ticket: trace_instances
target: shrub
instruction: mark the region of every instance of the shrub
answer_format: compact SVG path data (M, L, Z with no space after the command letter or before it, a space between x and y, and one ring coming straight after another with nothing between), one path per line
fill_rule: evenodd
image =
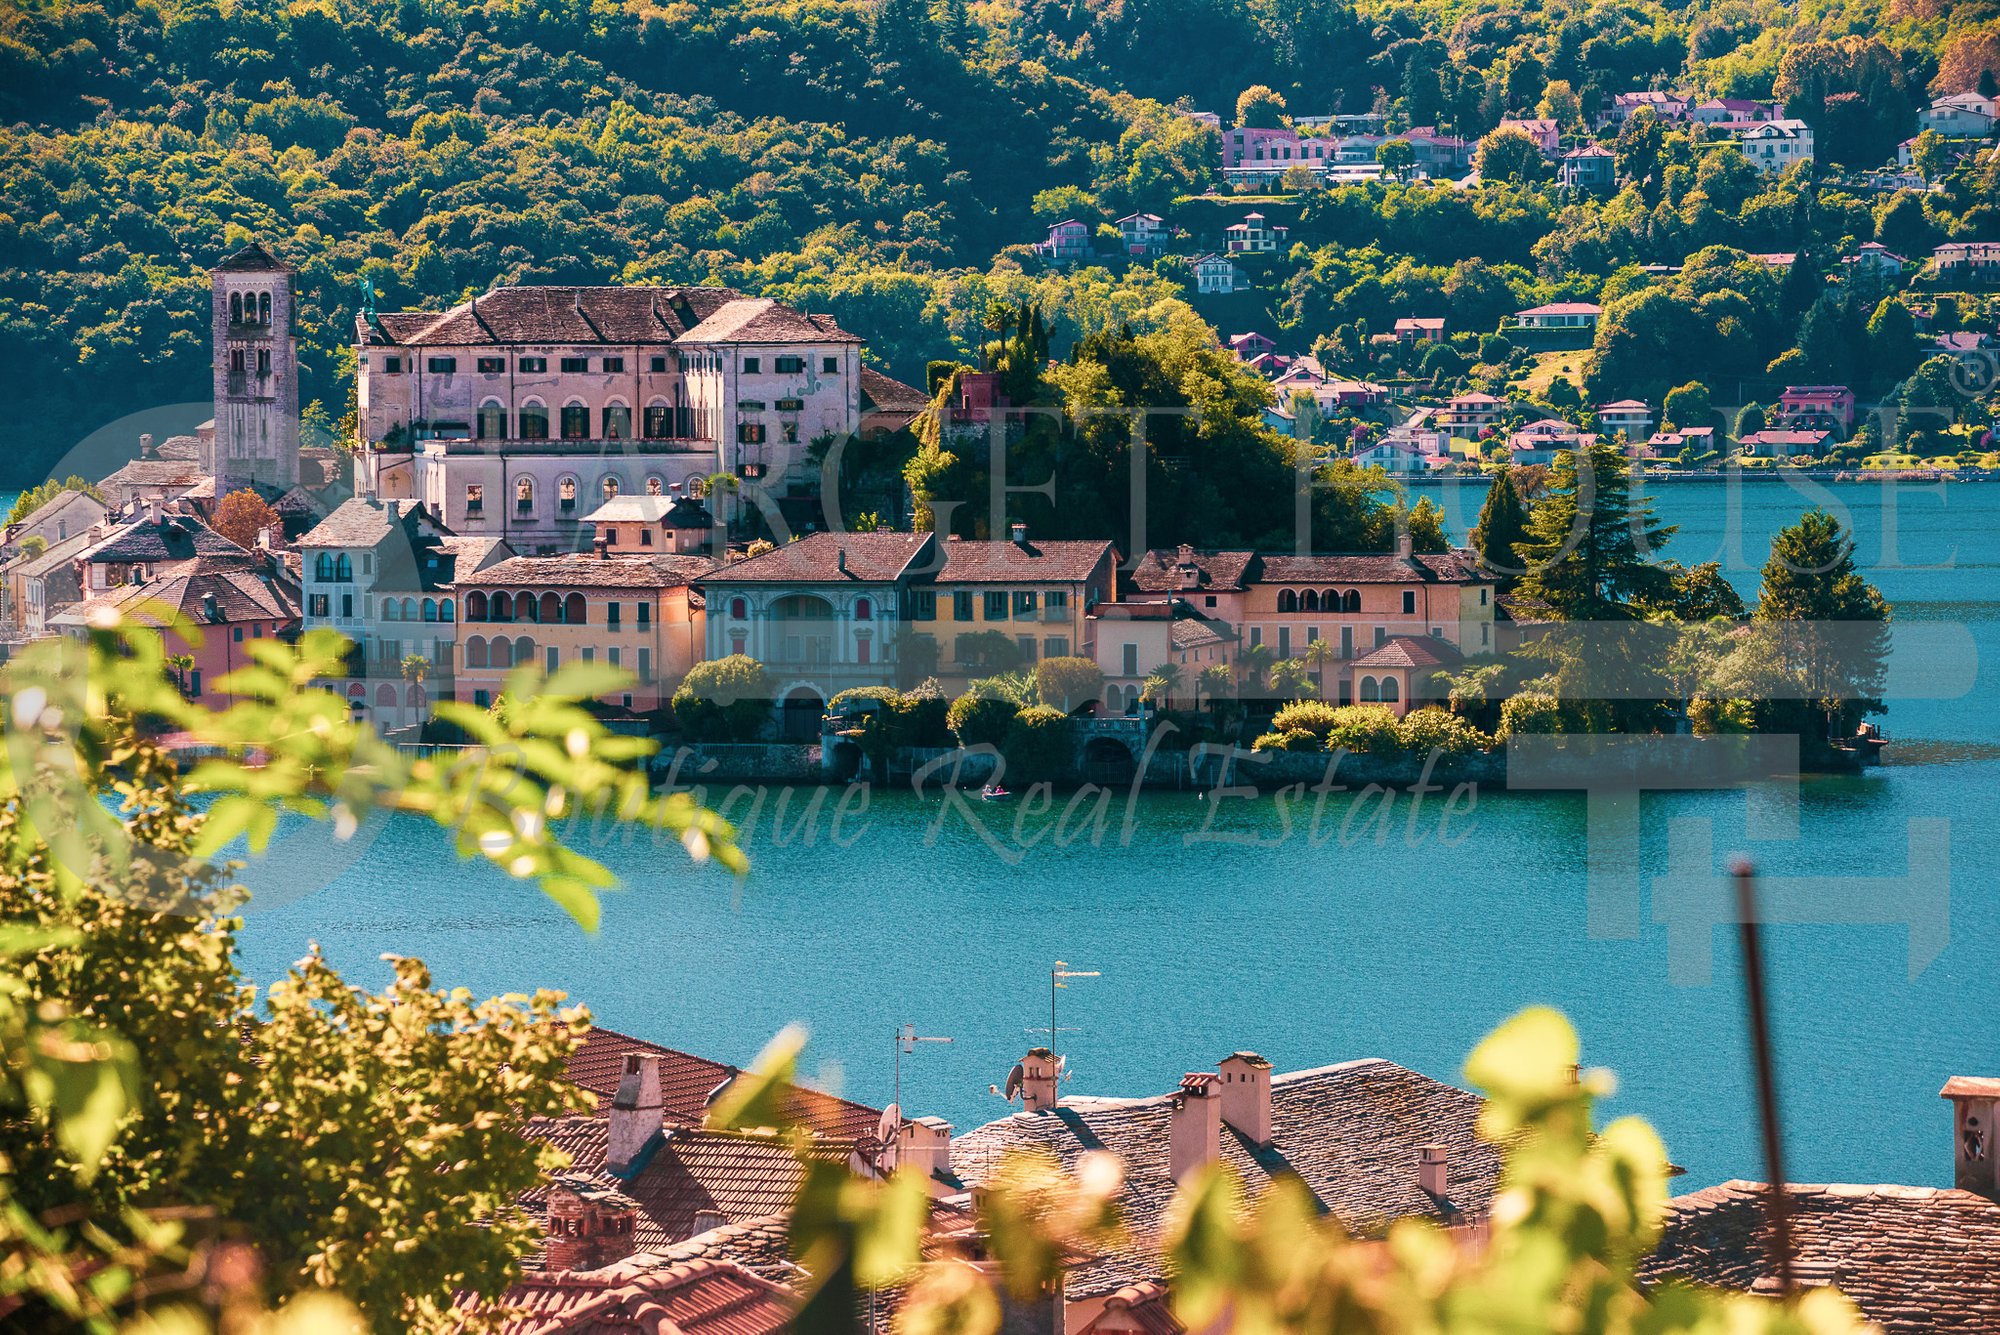
M674 714L686 734L695 741L753 741L771 715L771 688L768 675L762 665L746 655L731 656L694 665L672 697Z
M1252 751L1270 750L1292 752L1317 752L1323 749L1320 735L1305 729L1293 729L1266 733L1258 737L1252 744Z
M962 747L983 745L1000 746L1005 740L1010 726L1021 709L1013 701L996 696L980 695L969 692L950 703L946 718L948 728Z
M899 693L893 688L882 686L864 686L845 689L837 693L826 703L826 714L837 716L846 713L861 713L874 712L897 698Z
M1296 730L1303 730L1310 733L1317 739L1324 739L1329 731L1340 720L1340 707L1323 701L1308 700L1291 702L1278 710L1272 721L1272 731L1280 734Z
M1457 756L1487 749L1494 741L1462 718L1438 707L1426 707L1409 712L1397 725L1402 748L1416 755L1427 756L1435 751L1448 756Z
M1750 703L1742 700L1720 699L1706 695L1698 695L1689 702L1688 715L1691 730L1697 735L1740 734L1756 731L1755 711Z
M1400 753L1402 746L1395 716L1391 709L1383 705L1349 705L1335 708L1336 715L1323 740L1327 750L1345 749L1353 754L1386 757Z
M1565 730L1562 705L1555 695L1539 691L1524 691L1509 697L1501 706L1498 736L1503 738L1516 734L1554 734Z
M1034 667L1033 676L1039 702L1069 712L1100 698L1103 689L1104 674L1093 659L1077 656L1060 656L1042 659Z
M1073 724L1070 716L1060 709L1042 704L1020 711L1008 725L1002 749L1007 764L1006 778L1023 783L1047 782L1067 777L1073 770Z

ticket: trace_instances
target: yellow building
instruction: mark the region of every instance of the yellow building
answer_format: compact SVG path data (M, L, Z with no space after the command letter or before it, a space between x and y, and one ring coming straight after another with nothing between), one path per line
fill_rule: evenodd
M1099 603L1115 600L1117 553L1110 542L1098 540L1029 541L1025 526L1016 524L1009 541L947 541L943 547L943 563L932 581L913 587L909 628L913 638L926 637L935 648L936 676L949 686L1014 666L1027 670L1043 658L1092 655L1092 613Z

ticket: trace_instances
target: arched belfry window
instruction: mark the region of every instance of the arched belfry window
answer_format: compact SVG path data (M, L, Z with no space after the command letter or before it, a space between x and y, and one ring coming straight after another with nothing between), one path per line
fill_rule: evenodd
M271 322L271 295L267 291L258 295L258 313L259 323L267 325Z
M243 302L241 293L231 293L230 298L230 323L239 324L243 322Z

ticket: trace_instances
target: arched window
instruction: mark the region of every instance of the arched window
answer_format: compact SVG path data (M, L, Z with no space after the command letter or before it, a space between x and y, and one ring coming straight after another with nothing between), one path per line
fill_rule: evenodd
M475 429L477 439L504 439L506 435L507 409L498 400L489 399L478 408Z
M488 665L487 642L483 637L474 635L466 640L464 653L465 665L468 668L483 668Z
M1277 599L1277 612L1282 613L1295 612L1297 608L1297 597L1292 590L1286 589L1279 592Z
M347 553L343 552L338 555L335 564L335 580L339 582L349 582L353 579L351 558Z
M422 600L422 621L427 622L435 622L438 618L436 600L427 597Z
M498 669L504 669L511 666L511 643L506 637L495 637L489 644L489 666Z
M526 440L547 440L549 433L549 419L547 407L537 400L531 399L522 404L518 411L517 429L520 438Z
M448 623L455 621L455 604L453 599L447 597L439 601L439 620Z
M240 324L243 320L243 309L242 294L233 292L230 297L230 320L232 324Z
M410 597L404 597L401 602L400 620L413 621L417 619L418 614L417 603L415 599Z
M1311 612L1320 610L1319 594L1316 590L1308 589L1303 591L1300 598L1300 610Z
M563 513L572 513L576 508L578 484L574 477L563 477L558 483L559 507Z
M1361 603L1360 596L1357 590L1349 590L1344 594L1341 610L1348 613L1359 613L1361 609Z
M398 600L391 598L384 598L381 610L382 620L391 621L400 619L399 605Z
M1329 589L1322 594L1321 606L1323 611L1332 612L1338 612L1342 610L1342 602L1340 594L1337 590Z
M544 592L539 601L539 619L545 623L558 623L563 620L561 599L553 592Z
M603 433L606 439L620 440L632 438L632 413L630 407L623 404L614 402L603 408Z
M530 622L539 621L539 602L535 595L528 593L523 593L517 596L515 610L517 620Z
M315 578L320 581L331 581L333 572L333 563L331 554L323 551L316 555L314 567Z
M492 595L489 607L489 619L498 622L505 622L514 620L512 596L503 592Z
M729 601L729 614L731 618L738 620L745 620L748 616L746 599L736 596Z
M532 478L523 476L517 479L515 490L517 511L522 514L528 514L532 512L534 501L534 484Z
M587 624L587 602L580 593L572 593L565 598L563 620L569 624Z
M664 486L663 479L657 475L650 475L645 479L646 495L658 497L664 494Z
M1390 703L1398 702L1400 688L1398 678L1391 676L1385 676L1381 683L1381 700Z
M412 682L407 689L407 704L414 709L421 709L424 703L424 692L421 685Z
M532 638L524 636L516 639L514 646L513 662L517 665L526 665L532 663L536 649L536 643Z
M485 592L475 591L468 595L467 604L468 620L475 622L485 621L488 616L488 601ZM450 605L447 599L446 606Z
M379 708L394 708L398 702L398 694L395 687L387 683L383 683L377 687L375 704Z
M561 409L561 434L563 439L570 440L588 439L590 434L590 410L587 405L573 400Z
M603 496L606 501L613 499L620 494L621 486L621 480L614 474L604 476L600 484Z
M1379 687L1376 679L1371 675L1364 675L1360 681L1358 691L1358 698L1363 701L1379 701L1380 696Z
M855 621L872 621L872 602L869 598L863 597L856 600L853 613Z
M258 302L259 324L268 325L271 321L271 297L269 292L259 294Z

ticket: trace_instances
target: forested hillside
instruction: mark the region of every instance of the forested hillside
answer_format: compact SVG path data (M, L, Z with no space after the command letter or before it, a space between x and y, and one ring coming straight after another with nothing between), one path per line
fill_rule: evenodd
M207 392L206 267L251 234L299 267L306 397L333 419L347 406L342 350L364 276L386 308L454 300L498 282L721 282L837 312L891 369L914 378L927 358L976 348L990 302L1033 300L1049 313L1060 345L1083 333L1187 318L1185 261L1055 273L1006 251L1038 236L1037 213L1083 201L1110 217L1137 207L1163 212L1213 182L1217 139L1165 105L1177 100L1230 116L1240 89L1265 83L1300 111L1385 111L1399 124L1436 123L1471 137L1559 92L1586 112L1617 91L1674 83L1798 102L1822 125L1822 159L1873 163L1905 135L1913 108L1936 87L1970 86L2000 63L1999 4L1942 0L1550 4L1235 0L940 0L806 0L800 3L504 2L104 0L0 9L0 381L30 444L8 467L25 478L90 429L126 412ZM1289 288L1286 323L1307 340L1353 318L1334 311L1347 246L1375 246L1382 271L1404 260L1448 267L1469 253L1518 268L1495 294L1597 286L1666 231L1707 226L1666 162L1635 200L1567 206L1530 181L1445 205L1393 186L1327 192L1314 206L1341 254L1314 254ZM1779 246L1813 223L1774 215L1739 221L1754 191L1742 185L1714 242ZM1908 224L1925 234L1956 234L1991 193L1973 183Z

